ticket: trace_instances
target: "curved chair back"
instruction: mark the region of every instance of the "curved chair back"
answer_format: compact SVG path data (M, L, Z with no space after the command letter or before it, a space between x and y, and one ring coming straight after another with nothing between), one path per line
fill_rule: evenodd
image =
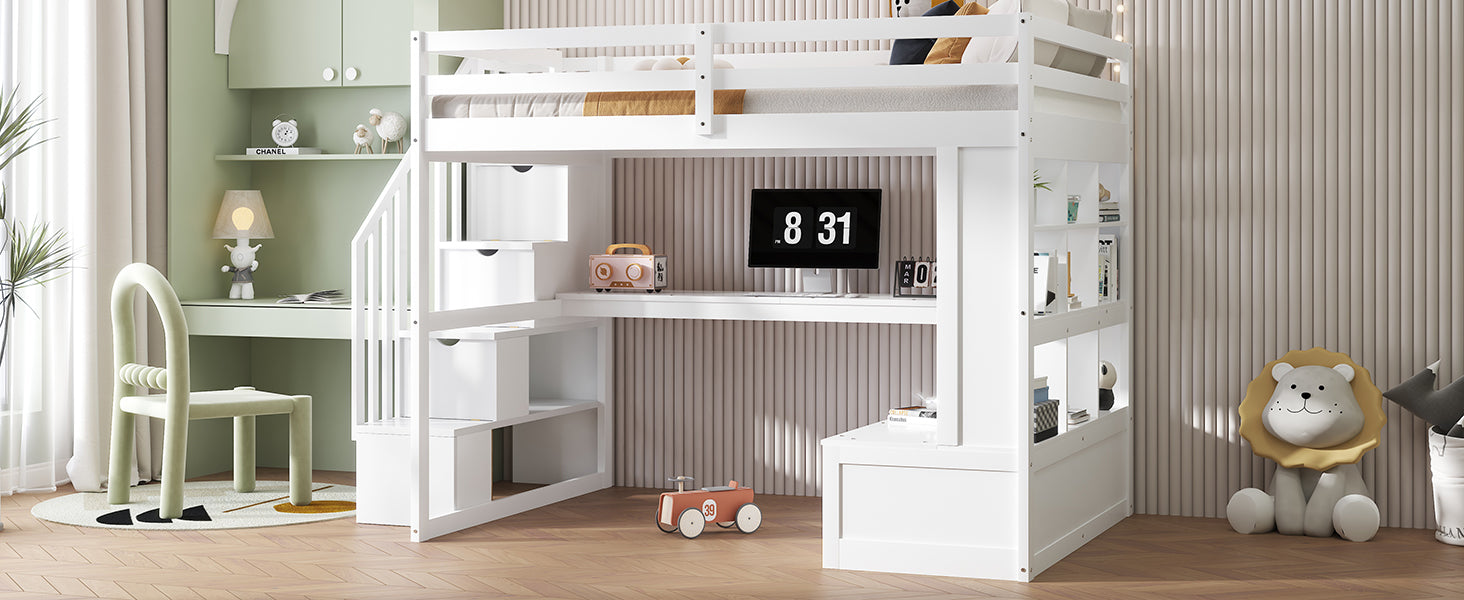
M167 391L167 418L187 420L190 383L188 332L180 303L174 290L164 276L153 267L142 263L134 263L122 268L114 282L111 300L115 373L114 392L114 404L123 397L136 394L134 387L145 387ZM135 289L141 287L151 299L161 318L165 338L166 358L165 368L136 364L136 326L134 315Z

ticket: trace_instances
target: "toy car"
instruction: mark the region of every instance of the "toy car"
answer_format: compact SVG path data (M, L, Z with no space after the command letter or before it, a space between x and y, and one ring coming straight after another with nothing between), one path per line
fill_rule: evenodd
M713 522L724 528L736 527L742 533L752 533L759 528L762 518L761 511L753 502L754 492L752 488L739 486L737 480L729 481L728 485L703 488L699 490L685 490L685 484L695 480L685 475L667 479L676 484L677 490L673 492L663 492L660 496L656 519L658 528L667 533L679 531L684 537L691 539L700 536L708 522Z

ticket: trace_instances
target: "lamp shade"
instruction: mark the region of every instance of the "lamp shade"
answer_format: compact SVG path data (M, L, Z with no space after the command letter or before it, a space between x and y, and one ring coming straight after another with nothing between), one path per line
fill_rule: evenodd
M227 190L224 195L213 231L213 239L268 239L274 237L272 227L260 192L256 190Z

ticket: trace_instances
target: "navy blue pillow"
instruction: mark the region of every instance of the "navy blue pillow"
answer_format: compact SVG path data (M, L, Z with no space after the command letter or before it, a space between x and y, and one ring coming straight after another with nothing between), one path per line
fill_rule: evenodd
M924 39L905 39L895 40L893 44L889 63L893 65L916 64L923 64L929 52L937 41L934 37ZM947 0L935 6L921 16L950 16L956 14L960 7L954 0Z

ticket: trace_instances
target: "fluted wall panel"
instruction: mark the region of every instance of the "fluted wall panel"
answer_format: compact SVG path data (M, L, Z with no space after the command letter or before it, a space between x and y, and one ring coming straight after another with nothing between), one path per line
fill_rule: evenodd
M1127 0L1116 31L1135 46L1135 374L1135 510L1142 513L1221 517L1230 494L1244 486L1265 486L1271 468L1239 436L1235 409L1260 366L1289 350L1321 346L1348 353L1385 389L1440 357L1442 380L1464 375L1464 184L1464 8L1453 2L1410 0L1382 3L1353 0L1239 1L1226 3ZM507 0L512 27L781 19L882 14L888 3L821 0L619 0L603 2ZM1424 425L1391 405L1382 445L1363 460L1364 471L1388 526L1425 527L1433 525ZM723 445L697 450L695 433L675 444L653 437L625 411L616 425L620 456L639 456L616 473L620 484L652 485L665 469L653 455L704 452L736 466L708 468L717 473L750 469L727 440L778 419L765 412L722 412ZM685 356L694 340L751 358L759 328L826 327L727 323L679 324L704 330L668 332L669 323L622 324L620 331L648 356ZM636 181L652 186L695 180L697 161L645 161L675 172ZM655 374L617 372L617 394L663 385ZM687 250L700 257L742 250L715 237ZM776 459L756 463L760 478L785 479L790 465ZM745 368L708 376L740 382L763 375ZM756 284L757 275L720 274L704 281ZM1114 8L1114 0L1078 0L1081 5ZM627 189L621 179L618 199L653 189ZM618 228L643 214L621 211ZM711 368L724 359L715 354L698 364ZM735 226L706 231L737 237ZM646 48L626 52L675 52L680 50ZM706 426L679 422L704 434Z
M1130 0L1123 28L1135 44L1137 252L1136 388L1136 510L1144 513L1221 516L1230 493L1244 486L1264 487L1274 466L1253 456L1239 435L1235 411L1249 382L1267 362L1290 350L1321 346L1350 354L1385 390L1440 357L1444 379L1464 375L1464 198L1464 130L1464 10L1457 3L1410 0L1389 3L1320 1L1212 3ZM1433 524L1424 424L1387 402L1389 419L1381 446L1364 458L1363 469L1388 526L1427 527Z

